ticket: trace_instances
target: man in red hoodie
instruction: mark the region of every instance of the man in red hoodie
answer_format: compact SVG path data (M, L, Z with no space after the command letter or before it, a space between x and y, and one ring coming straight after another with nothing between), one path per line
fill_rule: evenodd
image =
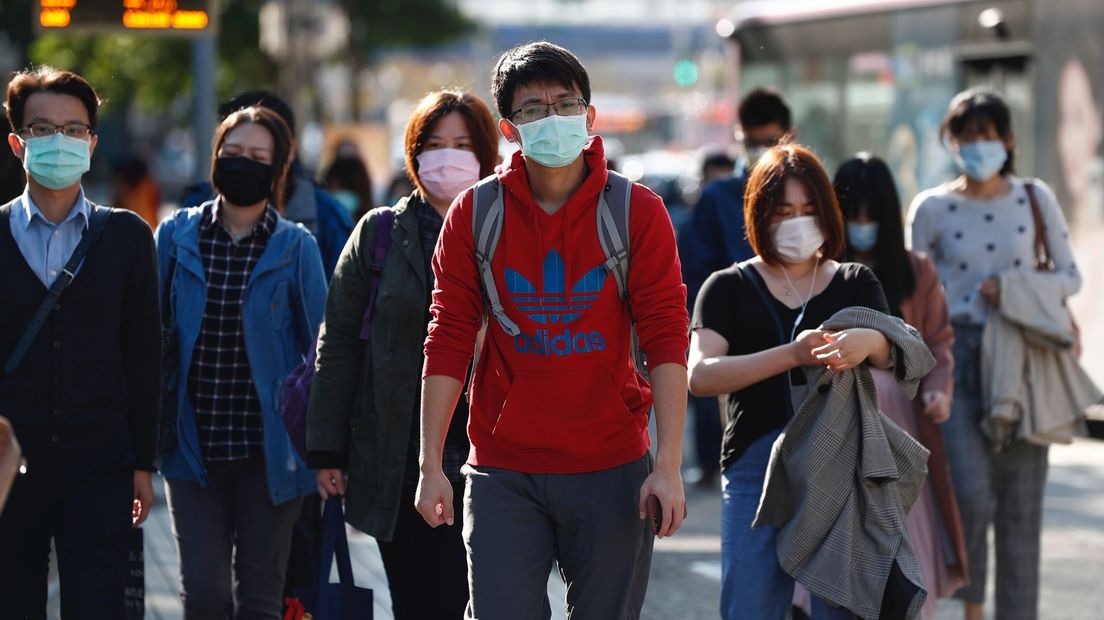
M599 198L609 179L600 136L587 137L595 118L587 73L574 55L559 46L540 41L510 49L499 59L491 82L502 135L522 149L496 171L504 196L503 228L490 267L506 315L521 331L513 336L490 317L472 377L468 431L472 446L466 467L465 532L471 598L466 616L482 620L547 618L550 612L545 585L554 559L568 585L567 604L575 619L637 619L647 586L653 543L652 523L645 521L647 499L655 495L661 507L660 537L675 534L684 518L685 500L680 471L687 384L688 319L673 228L661 199L643 186L633 185L630 194L628 296L622 300L614 277L609 277L596 223ZM436 281L425 353L421 418L421 474L416 500L417 508L430 526L453 525L451 486L440 468L445 433L486 317L473 237L473 190L458 197L446 219L433 261ZM633 320L648 363L650 383L635 370L630 352ZM654 461L649 451L648 418L654 405L659 443Z

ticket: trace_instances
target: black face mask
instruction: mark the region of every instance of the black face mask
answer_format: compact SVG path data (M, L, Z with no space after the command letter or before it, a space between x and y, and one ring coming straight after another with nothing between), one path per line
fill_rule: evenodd
M273 173L273 166L240 156L220 157L216 160L213 182L215 186L228 202L238 206L252 206L270 197Z

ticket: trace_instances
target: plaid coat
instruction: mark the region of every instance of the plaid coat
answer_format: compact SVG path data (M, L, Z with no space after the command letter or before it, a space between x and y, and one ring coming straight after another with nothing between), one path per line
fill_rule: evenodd
M905 525L908 511L919 494L927 471L928 450L878 411L873 379L865 365L838 373L819 367L805 367L810 392L774 445L754 526L779 526L777 552L781 568L817 596L848 609L862 618L915 618L919 613L926 595ZM904 392L913 398L921 379L935 366L934 358L915 329L898 319L867 308L851 307L837 313L820 327L833 332L849 328L869 328L882 332L890 342L897 378Z

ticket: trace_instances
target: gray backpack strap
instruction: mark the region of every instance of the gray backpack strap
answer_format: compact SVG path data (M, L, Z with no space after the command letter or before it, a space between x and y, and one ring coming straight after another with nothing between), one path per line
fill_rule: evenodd
M598 236L606 258L604 265L613 276L617 285L620 298L627 303L629 294L628 283L630 244L629 223L632 183L628 178L614 171L609 171L607 184L600 196L597 212ZM639 339L630 307L631 333L631 354L637 371L644 377L648 377L645 357L639 343Z
M497 291L492 268L492 261L502 231L504 214L504 203L503 190L500 183L496 177L491 177L476 184L474 192L473 227L472 231L477 264L480 274L480 281L489 311L505 332L514 337L521 333L520 329L506 314Z
M604 264L616 281L620 298L624 300L628 297L629 244L629 209L632 184L627 177L610 170L605 188L600 195L597 213L599 241L607 258Z

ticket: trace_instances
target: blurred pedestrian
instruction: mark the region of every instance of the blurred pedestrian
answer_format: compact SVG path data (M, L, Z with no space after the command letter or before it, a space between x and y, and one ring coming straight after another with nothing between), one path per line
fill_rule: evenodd
M587 72L571 52L548 42L533 42L504 52L493 71L492 88L502 136L522 147L496 174L460 196L448 215L432 262L436 279L423 375L421 473L417 495L417 510L431 527L455 526L455 489L440 465L447 432L487 312L486 329L472 378L468 434L473 446L465 468L464 535L470 572L468 617L494 619L548 616L547 578L555 560L567 585L567 607L578 617L637 618L646 592L654 535L673 536L686 514L680 467L686 396L686 312L673 231L663 203L652 192L606 170L601 137L587 137L595 118ZM631 315L634 319L651 384L634 369ZM659 439L655 466L649 448L648 419L654 401ZM632 257L609 249L626 247L630 238ZM648 523L644 519L650 505L656 516Z
M81 183L97 144L98 95L80 75L44 66L16 73L6 88L6 111L13 130L7 142L29 175L22 196L0 208L0 274L0 359L5 360L0 383L0 409L10 420L27 460L27 472L15 481L0 523L0 618L45 618L50 544L54 543L59 573L62 618L123 618L132 535L129 530L145 521L154 500L151 478L156 448L160 346L155 248L150 228L133 213L94 205L86 199Z
M345 208L324 190L316 185L297 158L296 119L293 111L287 102L271 91L263 90L245 91L219 106L218 114L221 121L233 112L247 107L259 105L276 112L290 129L292 137L291 166L279 205L280 214L291 222L303 224L314 235L322 256L324 271L327 279L331 277L339 256L352 230L353 222ZM214 190L208 182L202 182L188 188L182 203L182 208L192 207L214 198Z
M1002 96L987 89L960 92L951 102L940 130L962 174L952 182L921 192L910 206L911 248L929 253L945 286L954 332L954 381L956 388L951 415L943 430L965 532L970 584L955 595L963 600L966 620L982 619L988 559L987 531L995 523L996 567L996 614L998 618L1036 618L1038 611L1039 555L1043 496L1047 470L1047 447L1018 440L994 455L981 431L988 395L982 393L982 378L995 369L982 367L982 335L989 313L996 311L1000 299L999 278L1008 273L1036 271L1034 204L1038 205L1041 223L1045 225L1045 242L1053 261L1053 272L1036 274L1053 285L1056 303L1078 291L1082 282L1070 248L1068 228L1055 196L1043 181L1019 179L1012 174L1015 142L1009 107Z
M404 168L393 176L387 190L386 199L386 204L394 204L404 197L408 196L414 191L415 187L407 175Z
M112 180L116 207L136 212L154 231L159 221L160 193L156 182L149 173L148 167L142 158L131 155L117 162L114 168Z
M358 222L373 206L372 183L365 162L358 156L340 156L333 161L322 176L323 183L327 192L339 203L343 206L353 222Z
M457 527L432 529L415 510L420 430L418 383L424 361L423 348L430 315L430 298L436 282L430 260L454 197L493 172L498 159L496 126L487 105L470 93L441 91L424 96L408 121L405 137L406 169L418 188L390 208L391 242L376 285L382 293L369 317L364 317L371 300L377 229L388 208L375 210L359 222L334 276L319 340L319 354L308 417L308 448L311 465L316 468L321 496L345 495L348 522L377 539L387 575L395 619L462 618L468 598L467 568L462 531L463 464L470 450L467 437L468 403L463 394L457 402L445 438L442 461L438 462L453 490L451 508L459 519ZM370 319L375 338L366 344L362 338L363 319Z
M845 307L863 306L887 313L888 309L881 286L870 269L860 264L835 262L845 247L843 219L825 169L812 152L794 144L770 148L749 173L744 211L748 225L748 240L758 256L714 273L705 281L694 307L690 353L690 388L696 396L727 396L727 423L722 454L722 573L721 616L728 619L788 617L795 582L780 566L777 549L778 529L768 526L752 528L774 442L808 390L802 366L824 365L838 371L864 363L883 369L892 363L887 338L877 331L858 328L832 334L818 329L821 324ZM813 618L850 618L849 612L813 598Z
M744 155L738 173L720 177L706 183L706 175L719 172L728 166L725 160L707 159L703 167L703 187L699 201L693 208L689 219L679 230L678 244L683 276L687 289L690 313L704 280L712 273L755 256L745 232L744 211L744 193L749 169L765 151L793 132L791 111L780 94L769 89L755 89L740 102L737 113L740 124L736 131ZM721 447L721 415L717 398L693 396L691 400L694 416L694 439L698 469L687 480L706 487L714 487L719 467L718 457Z
M921 569L928 594L923 610L925 620L934 617L937 599L949 597L966 583L966 556L962 525L951 479L941 428L951 414L954 360L952 354L953 335L946 298L934 265L924 253L906 250L901 207L892 174L884 161L867 153L861 153L840 165L834 179L834 186L846 223L848 244L844 260L862 263L873 269L885 292L891 313L918 329L936 361L936 367L923 380L916 400L908 398L898 385L892 371L870 369L878 392L878 408L898 425L915 437L930 451L927 482L908 516L908 532Z
M701 184L703 188L714 181L731 177L735 174L736 168L736 161L727 152L710 152L703 158L700 172Z
M305 227L287 221L278 213L294 149L289 128L275 112L257 105L230 114L217 128L212 151L211 183L219 191L215 199L177 212L159 226L156 237L162 280L177 342L177 446L162 456L161 466L180 556L185 619L223 618L236 608L235 618L280 618L284 582L293 527L299 515L302 496L315 494L314 476L294 450L277 407L280 389L289 373L304 361L320 323L326 292L326 282L317 245Z

